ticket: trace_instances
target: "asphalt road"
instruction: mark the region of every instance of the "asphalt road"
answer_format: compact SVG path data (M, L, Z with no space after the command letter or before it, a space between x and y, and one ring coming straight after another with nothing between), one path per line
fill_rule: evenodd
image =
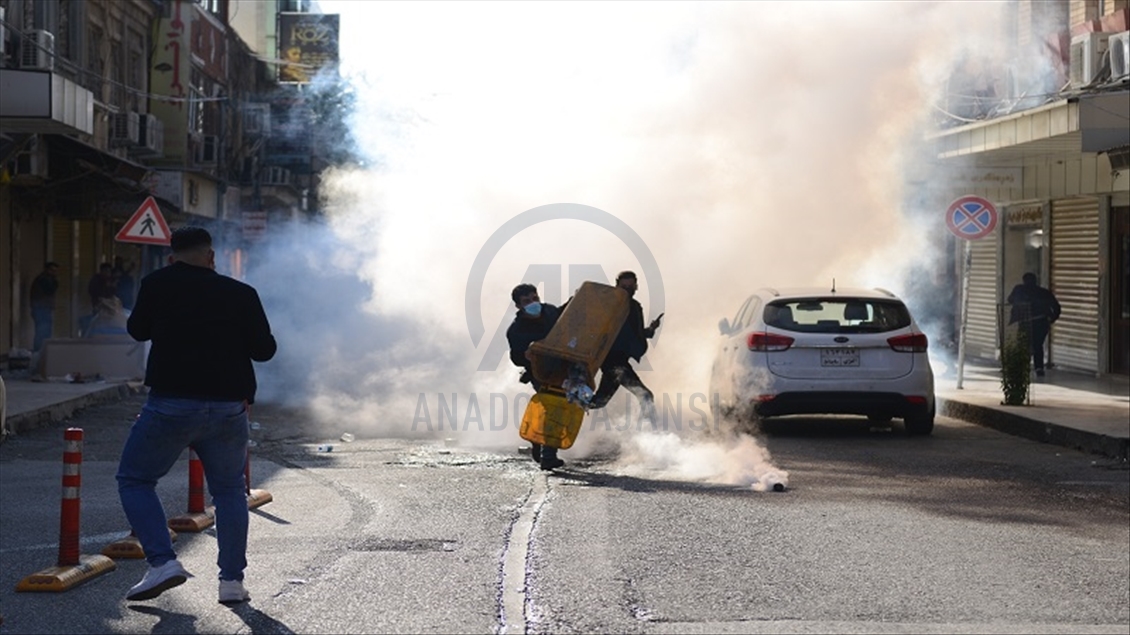
M853 419L798 419L759 440L767 455L750 439L649 434L582 432L583 447L561 453L568 467L548 477L515 449L482 449L436 441L373 439L336 441L337 430L311 436L300 414L261 407L254 412L253 486L269 490L275 500L253 512L247 583L253 601L234 610L215 603L215 533L181 534L177 544L181 559L196 578L150 602L126 603L123 594L145 571L142 561L119 561L118 569L61 594L14 592L19 579L54 564L58 538L62 429L38 429L0 447L0 633L655 632L1082 632L1127 633L1130 618L1130 473L1103 459L942 418L931 438L912 438ZM69 423L84 430L82 552L93 553L127 532L113 482L118 452L141 398L87 409ZM171 515L186 506L186 461L158 487ZM788 485L786 492L757 491L775 471ZM318 452L317 445L332 440L333 452Z

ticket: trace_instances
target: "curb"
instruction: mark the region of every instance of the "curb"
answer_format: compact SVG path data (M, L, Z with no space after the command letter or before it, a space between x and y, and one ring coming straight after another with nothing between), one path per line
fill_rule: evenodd
M18 414L8 416L5 425L7 434L2 437L15 436L31 430L48 426L71 417L76 411L94 405L122 400L139 391L126 383L122 383L108 386L102 389L41 408Z
M1071 428L1052 423L1044 422L987 407L939 398L940 414L991 428L1013 435L1037 441L1071 448L1094 454L1099 454L1126 462L1130 453L1130 440Z

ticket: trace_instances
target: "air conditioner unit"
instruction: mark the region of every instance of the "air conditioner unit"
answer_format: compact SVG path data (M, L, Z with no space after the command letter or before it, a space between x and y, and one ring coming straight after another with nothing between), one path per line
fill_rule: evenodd
M149 156L159 156L163 154L163 121L154 114L151 113L140 116L139 139L137 154Z
M20 62L20 68L27 70L45 70L50 71L54 69L55 53L54 41L55 37L51 32L43 30L33 30L26 33L22 42Z
M1111 33L1091 32L1072 37L1070 48L1070 82L1072 87L1080 87L1090 84L1096 77L1101 68L1103 55L1107 50L1108 43Z
M1124 31L1111 35L1108 41L1111 63L1112 75L1112 79L1116 80L1127 77L1130 73L1130 31Z
M48 174L48 157L46 144L40 141L40 137L34 137L20 151L16 153L9 164L9 172L14 184L31 183L37 183L47 178Z
M217 164L219 153L219 138L214 135L204 135L196 147L196 164L204 166L213 166Z
M262 185L274 186L291 185L291 174L288 169L276 166L272 166L264 169L262 180Z
M139 138L140 117L138 113L130 111L111 113L110 124L110 138L113 143L117 145L138 145L140 136Z
M248 135L270 135L270 106L267 104L248 104L243 111L244 133Z

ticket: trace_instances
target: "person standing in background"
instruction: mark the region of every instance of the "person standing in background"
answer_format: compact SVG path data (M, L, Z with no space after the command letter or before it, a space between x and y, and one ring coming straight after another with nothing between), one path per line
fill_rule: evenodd
M59 284L58 278L59 266L56 262L47 262L43 270L32 282L29 295L31 312L35 326L35 331L33 345L33 351L39 351L42 347L44 340L51 337L53 329L53 316L55 308L55 299Z
M102 263L99 268L99 272L93 275L88 284L88 293L90 300L92 311L96 308L101 298L110 295L116 295L113 291L114 287L113 266L109 263Z
M112 275L115 282L115 292L120 301L122 306L127 310L132 310L134 302L135 282L132 272L134 267L133 262L125 261L119 256L114 258L114 266L112 271Z
M1028 336L1036 375L1042 378L1045 374L1045 366L1044 345L1050 331L1050 325L1059 319L1061 312L1060 303L1049 289L1038 286L1036 274L1029 272L1023 275L1021 284L1015 286L1006 300L1011 305L1010 314L1010 324L1019 323L1019 328L1026 332Z

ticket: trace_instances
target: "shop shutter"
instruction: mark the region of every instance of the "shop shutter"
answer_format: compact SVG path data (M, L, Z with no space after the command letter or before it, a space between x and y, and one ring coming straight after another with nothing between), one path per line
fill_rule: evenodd
M1050 359L1056 366L1094 372L1098 371L1099 294L1099 215L1098 200L1093 198L1079 198L1053 202L1051 220L1051 275L1050 288L1062 306L1062 317L1053 325L1050 340Z
M988 360L997 360L998 342L997 309L999 300L998 279L998 231L994 230L992 234L976 241L971 241L972 261L970 272L968 317L966 333L966 356Z

